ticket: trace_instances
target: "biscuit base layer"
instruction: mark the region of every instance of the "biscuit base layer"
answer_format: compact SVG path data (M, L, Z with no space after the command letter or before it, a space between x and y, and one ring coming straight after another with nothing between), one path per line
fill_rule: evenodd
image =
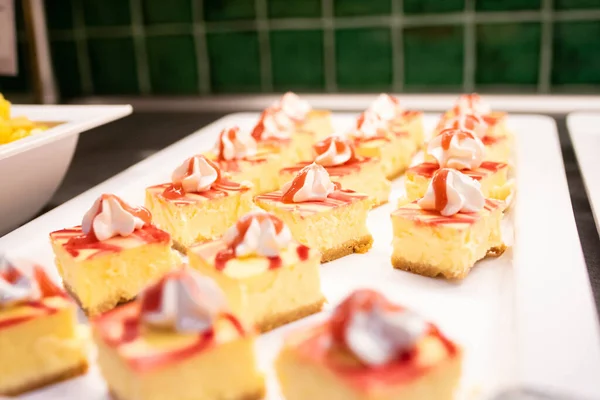
M257 324L257 328L261 334L262 333L272 330L278 327L292 322L316 313L320 312L325 302L325 298L324 298L317 302L285 313L280 313L265 319Z
M437 266L424 264L414 263L397 256L392 256L392 264L394 268L421 275L434 278L442 276L447 279L462 279L466 277L472 267L465 270L461 273L457 273L441 269ZM503 254L507 247L504 245L491 247L487 252L486 257L498 257Z
M253 392L242 394L240 396L235 398L231 398L231 400L259 400L264 398L266 393L266 391L264 387L260 389ZM109 391L111 399L116 400L131 400L129 399L122 399L117 396L113 391L109 389Z
M373 239L371 235L368 235L361 238L348 241L340 245L333 248L327 250L322 253L321 263L332 261L350 254L357 253L365 253L371 248L373 243Z
M69 295L76 303L84 313L87 317L93 317L99 315L103 313L111 310L119 306L127 303L134 300L134 298L129 299L121 297L115 303L114 299L103 303L93 309L89 309L83 306L79 298L74 291L67 283L63 281L63 285L65 290Z
M24 393L38 389L77 377L86 373L88 369L88 363L84 360L82 363L76 366L54 374L49 376L40 377L39 379L31 381L21 386L6 392L0 392L0 396L18 396Z

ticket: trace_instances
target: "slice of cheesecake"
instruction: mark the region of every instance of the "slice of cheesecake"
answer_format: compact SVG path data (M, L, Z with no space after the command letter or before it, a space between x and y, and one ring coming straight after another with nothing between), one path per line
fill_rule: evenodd
M273 215L259 211L248 214L240 219L221 239L192 246L188 252L190 266L206 276L212 277L224 292L233 311L251 324L257 327L259 331L264 332L314 313L320 311L325 299L321 293L319 273L321 255L318 250L312 249L293 240L290 232L281 219Z
M276 360L275 367L282 392L286 400L319 400L342 399L365 400L452 400L461 375L462 353L460 347L444 336L436 326L422 319L418 314L392 303L379 293L369 290L357 290L336 307L329 319L322 323L293 333L286 338L284 345Z
M343 189L331 181L327 172L322 166L313 163L302 169L293 180L287 184L279 191L256 196L254 201L258 206L282 219L289 228L294 238L299 242L311 248L318 249L322 255L321 262L327 262L354 253L365 253L371 248L373 240L367 228L366 222L369 210L373 207L374 200L365 194Z

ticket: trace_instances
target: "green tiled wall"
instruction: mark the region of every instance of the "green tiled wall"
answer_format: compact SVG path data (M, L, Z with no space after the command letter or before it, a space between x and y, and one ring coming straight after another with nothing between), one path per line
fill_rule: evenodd
M600 89L600 0L167 0L45 0L55 74L62 94L67 97L90 95L188 95L218 93L278 92L290 89L300 92L435 91L449 92L470 91L586 92ZM17 9L19 34L20 76L0 79L0 91L14 92L30 90L27 42L24 32L21 10Z

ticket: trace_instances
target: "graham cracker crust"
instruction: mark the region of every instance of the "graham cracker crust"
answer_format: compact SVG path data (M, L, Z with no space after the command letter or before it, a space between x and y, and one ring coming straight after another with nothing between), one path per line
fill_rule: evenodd
M327 250L322 253L321 263L325 263L354 253L365 253L371 248L373 243L373 239L370 234L361 238L348 241L336 247Z
M265 319L256 325L256 326L260 333L264 333L286 324L303 318L321 311L326 298L322 298L321 300L315 303L284 313L277 314Z
M7 396L11 397L18 396L24 393L38 389L64 381L85 374L88 369L88 364L85 359L81 364L50 376L46 376L30 382L22 386L7 392L0 392L0 396Z
M255 391L243 394L235 398L231 398L231 400L259 400L264 398L266 393L265 387L264 386L259 389ZM142 400L144 399L123 399L117 396L113 391L109 389L109 394L112 400Z
M188 254L187 253L188 247L173 239L172 248L184 255Z
M91 317L97 316L103 313L111 310L119 306L127 303L134 300L134 298L126 299L121 296L115 305L115 301L108 301L93 309L89 309L82 306L82 304L80 300L73 290L67 283L63 281L63 285L65 290L83 311L86 316Z
M446 279L455 280L465 279L471 268L459 274L451 273L450 274L436 266L416 263L407 261L395 255L392 259L392 264L394 268L433 278L442 277ZM506 245L502 244L502 245L493 247L488 250L486 256L483 258L490 257L498 257L503 254L506 249Z

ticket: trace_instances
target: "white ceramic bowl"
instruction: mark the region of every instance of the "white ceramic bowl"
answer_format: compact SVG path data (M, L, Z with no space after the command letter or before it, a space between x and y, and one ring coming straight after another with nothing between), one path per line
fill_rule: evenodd
M0 146L0 237L37 214L49 201L64 178L73 156L80 133L123 117L131 113L132 109L130 105L99 106L24 106L14 105L12 109L12 116L26 116L32 120L60 124L45 131L11 143Z

